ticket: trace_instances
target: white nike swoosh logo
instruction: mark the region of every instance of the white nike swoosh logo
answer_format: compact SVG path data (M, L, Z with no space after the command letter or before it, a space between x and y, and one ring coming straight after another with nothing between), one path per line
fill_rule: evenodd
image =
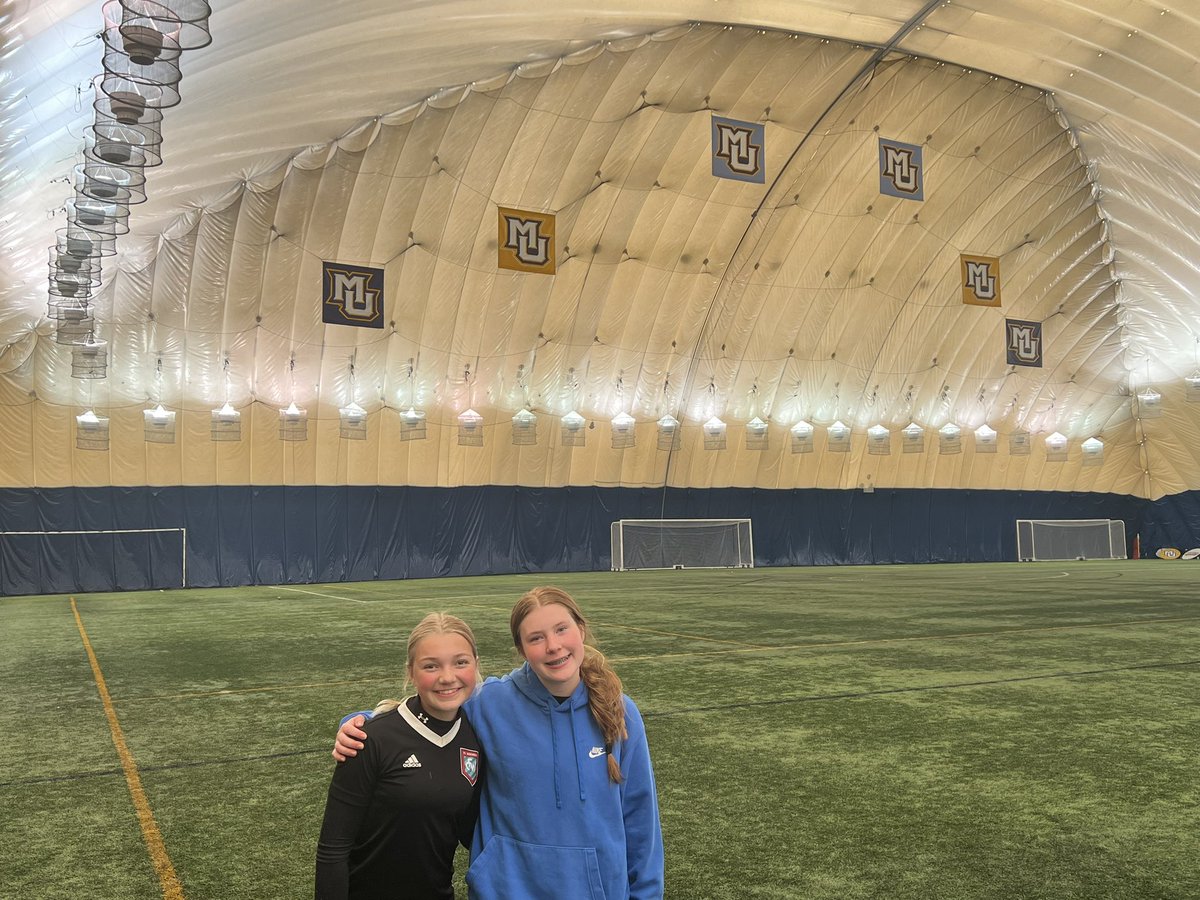
M589 758L597 758L604 755L604 750L599 747L593 747L589 753Z

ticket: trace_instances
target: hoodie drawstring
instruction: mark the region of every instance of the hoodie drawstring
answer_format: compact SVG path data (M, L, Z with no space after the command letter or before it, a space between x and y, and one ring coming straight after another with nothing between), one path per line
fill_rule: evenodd
M559 774L558 751L556 733L554 726L553 715L553 709L547 706L546 711L550 727L553 759L553 776L556 804L556 808L562 809Z
M577 782L579 786L579 797L580 801L586 801L586 793L584 787L584 783L583 774L580 762L579 744L577 738L575 722L575 707L572 705L569 712L572 736L572 744L574 751L572 755L575 761L577 774Z

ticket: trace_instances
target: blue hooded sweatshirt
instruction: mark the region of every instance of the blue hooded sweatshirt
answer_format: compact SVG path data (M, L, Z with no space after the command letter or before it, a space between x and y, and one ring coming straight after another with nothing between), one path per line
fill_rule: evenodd
M583 683L562 703L551 695L526 664L500 679L488 679L467 702L465 710L486 753L488 769L466 877L472 899L479 900L651 900L664 895L663 846L654 778L642 718L631 698L623 696L628 737L611 748L625 779L618 785L608 777L606 739L588 710L588 691Z

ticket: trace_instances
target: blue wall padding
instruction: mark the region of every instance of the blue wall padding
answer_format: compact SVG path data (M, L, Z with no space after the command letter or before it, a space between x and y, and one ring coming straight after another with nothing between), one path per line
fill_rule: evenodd
M452 488L356 486L199 486L26 489L0 489L0 531L89 531L128 528L187 528L187 579L189 586L332 582L506 573L604 570L610 567L609 523L620 518L751 518L757 566L1000 561L1016 560L1016 518L1111 518L1125 520L1128 541L1141 532L1143 556L1159 546L1200 546L1200 491L1149 502L1118 494L881 488L876 491L564 487L554 488L487 486ZM7 536L0 538L0 592L6 595L105 591L179 586L182 573L179 535Z
M1157 548L1170 547L1184 551L1200 547L1200 491L1191 491L1179 494L1167 496L1146 504L1142 513L1141 536L1142 555L1152 555Z

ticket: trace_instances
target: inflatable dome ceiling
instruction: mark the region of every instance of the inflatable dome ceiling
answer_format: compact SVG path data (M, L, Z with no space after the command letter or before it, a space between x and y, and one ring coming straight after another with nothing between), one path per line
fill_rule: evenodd
M3 486L267 483L610 485L995 488L1113 492L1151 499L1200 488L1200 2L1005 0L870 3L859 0L619 0L533 4L499 0L259 0L9 0L0 16L0 475ZM102 431L107 453L88 452L79 429Z

